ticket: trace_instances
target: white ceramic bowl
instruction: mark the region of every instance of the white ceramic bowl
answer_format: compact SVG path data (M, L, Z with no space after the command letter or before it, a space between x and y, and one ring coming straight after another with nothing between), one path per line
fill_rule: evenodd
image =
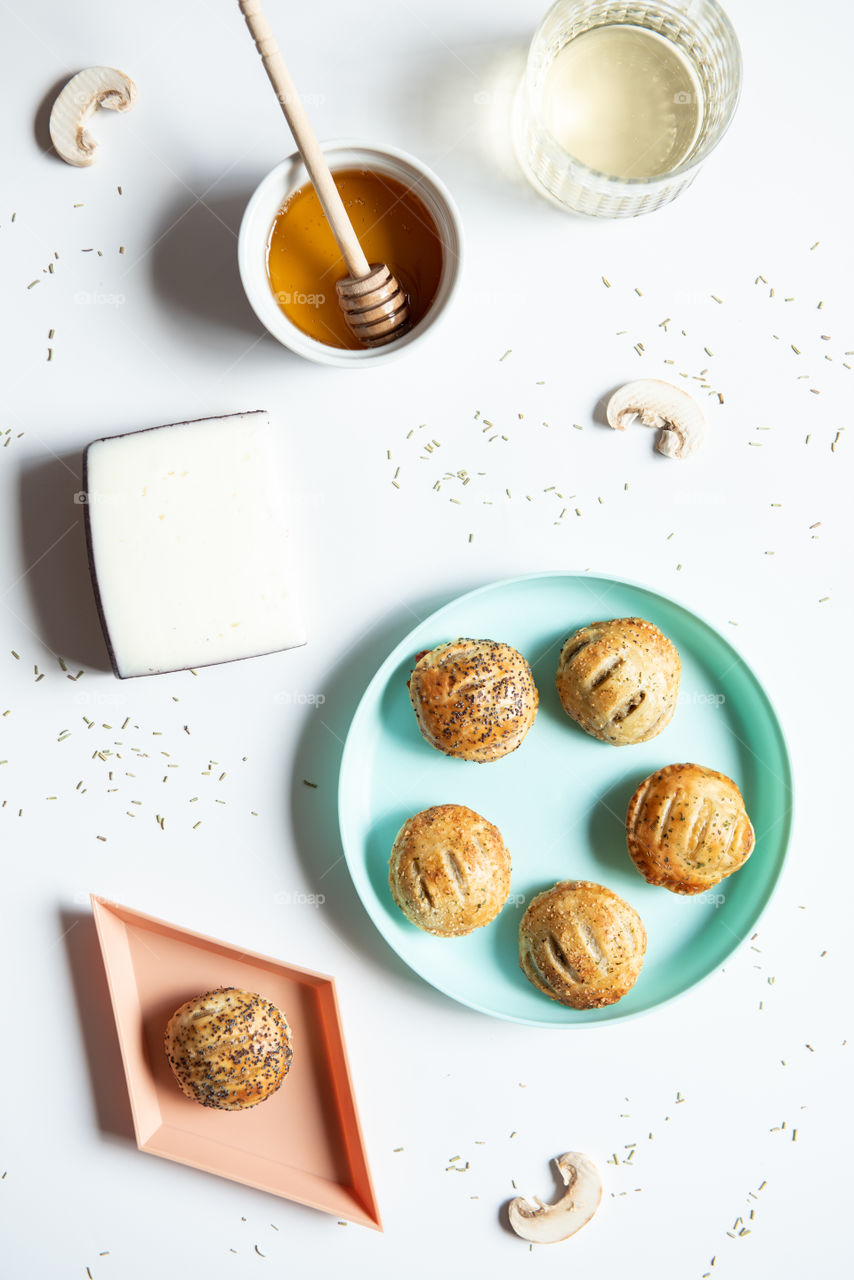
M267 272L267 244L275 217L289 195L310 180L299 155L295 153L276 166L261 182L249 201L241 223L238 242L238 267L247 297L258 318L273 337L299 355L316 362L341 367L364 367L391 360L435 330L455 291L459 276L463 243L460 217L454 200L441 180L416 158L391 146L380 148L348 140L335 140L321 144L332 168L367 168L386 174L413 187L434 218L443 246L443 265L437 293L427 313L415 327L396 340L380 347L351 350L336 348L317 341L299 330L279 307L272 290Z

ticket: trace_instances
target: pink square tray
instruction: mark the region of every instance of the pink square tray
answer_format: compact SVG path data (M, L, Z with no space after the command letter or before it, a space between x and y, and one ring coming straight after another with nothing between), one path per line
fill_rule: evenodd
M357 1112L333 979L187 930L92 895L92 908L104 961L128 1088L139 1149L220 1175L382 1231ZM223 1112L201 1106L185 1097L175 1082L162 1047L167 1019L185 1000L220 986L235 986L263 994L285 1012L293 1033L294 1053L291 1069L279 1091L258 1107L241 1112Z

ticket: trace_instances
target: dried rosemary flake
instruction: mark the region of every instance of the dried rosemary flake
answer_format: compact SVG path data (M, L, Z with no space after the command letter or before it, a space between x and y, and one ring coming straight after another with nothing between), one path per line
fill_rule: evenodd
M639 296L643 296L642 292L639 288L635 287L634 292Z
M816 249L820 243L820 241L816 241L813 245L810 246L810 251L812 251Z
M28 284L27 289L29 290L40 282L38 278Z
M119 248L119 254L124 256L125 252L125 247L126 246L122 245Z
M574 429L581 431L584 429L582 424L574 423L572 425Z
M601 278L602 282L606 288L612 288L610 281L603 275Z
M19 660L20 656L16 651L12 650L10 651L14 659Z
M512 349L507 349L504 353L500 358L499 362L503 362L512 352Z
M723 300L719 297L715 295L712 294L711 297L716 303L721 304L722 304Z

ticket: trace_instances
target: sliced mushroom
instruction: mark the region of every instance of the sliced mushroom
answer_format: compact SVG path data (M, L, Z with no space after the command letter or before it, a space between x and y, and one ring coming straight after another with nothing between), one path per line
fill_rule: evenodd
M136 85L126 74L114 68L95 66L80 71L64 87L54 103L50 116L49 129L52 142L59 156L73 166L89 166L96 158L97 142L85 128L85 123L99 106L112 110L125 111L133 107L137 94Z
M705 423L701 409L690 395L678 387L657 379L641 379L626 384L612 395L607 405L607 419L610 427L623 431L637 416L644 425L658 429L660 433L656 445L658 451L670 458L687 458L700 447L705 433Z
M601 1201L602 1191L601 1177L594 1163L582 1153L570 1152L556 1158L555 1163L567 1188L562 1197L553 1204L547 1204L535 1196L533 1204L522 1197L513 1198L508 1207L509 1224L521 1238L533 1243L553 1243L567 1239L587 1223L595 1214Z

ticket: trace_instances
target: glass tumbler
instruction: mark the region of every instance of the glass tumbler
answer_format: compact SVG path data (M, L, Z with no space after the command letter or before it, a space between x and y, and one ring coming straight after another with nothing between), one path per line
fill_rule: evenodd
M653 211L670 202L689 185L730 124L740 95L742 63L738 41L728 17L714 0L687 0L682 4L659 0L619 3L609 0L556 0L535 34L514 107L514 143L521 167L536 190L565 210L601 217L629 217ZM625 152L614 174L596 166L596 158L607 167L616 154L606 135L611 125L630 142L635 123L639 129L635 156ZM583 159L569 150L555 119L574 131L569 137L591 139ZM572 41L595 31L595 38L566 51ZM632 42L645 53L647 66L634 60ZM643 159L652 146L654 161L645 173ZM667 151L681 140L681 153L677 147L668 166ZM654 102L646 102L646 88L655 94Z

